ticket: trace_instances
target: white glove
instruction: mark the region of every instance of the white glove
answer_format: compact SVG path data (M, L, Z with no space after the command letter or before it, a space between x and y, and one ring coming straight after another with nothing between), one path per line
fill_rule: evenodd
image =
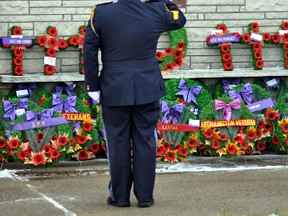
M100 91L95 91L91 92L88 92L88 95L94 100L95 104L99 103L100 101Z

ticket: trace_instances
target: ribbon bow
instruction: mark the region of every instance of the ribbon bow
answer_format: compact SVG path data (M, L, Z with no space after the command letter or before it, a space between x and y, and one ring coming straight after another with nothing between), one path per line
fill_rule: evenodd
M243 86L243 87L240 91L230 90L229 90L228 94L229 92L229 97L233 98L234 99L239 98L242 103L242 100L241 95L247 103L247 104L251 104L253 100L253 93L252 88L250 83L248 83Z
M11 103L13 102L3 100L4 109L5 113L3 117L6 118L10 118L14 123L16 116L16 112L15 114L16 109L25 109L25 111L28 107L28 98L24 98L17 103Z
M27 121L38 121L38 117L40 113L40 118L41 122L43 120L47 120L52 118L53 113L53 109L45 109L47 110L42 110L42 111L37 113L32 111L27 111L26 113L26 117Z
M198 105L197 101L196 100L195 95L198 96L202 89L202 86L197 86L190 88L188 86L184 79L181 78L179 84L178 83L178 88L183 89L175 94L176 95L182 95L185 102L188 103L192 102Z
M28 86L27 86L23 84L18 84L18 89L21 90L28 89L29 96L32 95L33 91L33 90L37 88L37 84L35 83L29 83Z
M231 82L228 80L223 79L225 80L222 81L223 85L224 92L226 92L230 89L229 86L232 85L239 85L240 83L240 79L236 79L231 81Z
M230 120L232 115L232 109L231 111L232 107L234 109L240 109L241 107L241 102L239 98L236 99L232 101L228 104L227 104L224 102L220 100L215 100L215 110L218 110L223 109L222 111L222 115L224 120Z
M172 123L175 124L179 122L180 116L183 112L184 106L182 103L177 104L172 107L171 107L164 101L162 101L162 107L161 112L164 113L164 118L163 116L162 122L166 123L167 124L170 118L170 114L172 114Z
M65 88L60 86L56 86L55 89L56 90L55 94L61 95L64 89L66 91L69 96L74 96L76 95L73 90L75 86L75 84L69 84L71 85L67 85Z
M52 103L54 111L59 112L57 113L62 113L63 107L66 113L72 112L73 113L77 113L78 111L74 108L76 104L76 102L77 96L71 96L66 99L62 99L62 97L61 96L57 94L53 94L52 97Z

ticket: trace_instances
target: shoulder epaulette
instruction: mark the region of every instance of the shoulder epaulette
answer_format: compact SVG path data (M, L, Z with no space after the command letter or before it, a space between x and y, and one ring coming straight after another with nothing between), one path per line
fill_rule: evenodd
M95 5L97 6L109 4L115 3L112 1L110 2L106 2Z

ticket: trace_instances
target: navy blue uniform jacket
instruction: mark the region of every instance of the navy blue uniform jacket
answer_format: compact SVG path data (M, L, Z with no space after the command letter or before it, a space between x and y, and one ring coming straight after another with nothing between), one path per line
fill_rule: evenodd
M90 20L87 26L84 42L84 55L85 85L87 91L100 91L100 103L107 106L116 106L137 105L150 103L159 100L166 92L162 75L156 57L156 50L159 37L164 32L181 28L186 23L186 19L180 10L168 0L164 0L166 3L160 1L148 3L144 3L139 0L120 0L116 3L101 4L96 6L92 19L93 24L92 26ZM99 74L98 49L101 49L101 60L104 66ZM94 26L95 32L93 30Z

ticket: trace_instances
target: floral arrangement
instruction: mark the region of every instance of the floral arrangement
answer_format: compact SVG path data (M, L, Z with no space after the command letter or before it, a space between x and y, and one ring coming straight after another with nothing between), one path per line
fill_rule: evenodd
M106 149L107 151L106 142L106 137L105 133L103 120L101 114L100 105L98 104L93 104L91 105L92 111L92 113L94 113L96 124L96 128L98 132L101 146L99 153L105 156L106 156Z
M284 68L287 69L288 69L288 33L286 33L282 35L280 43L281 41L283 44L282 48L283 52L284 62ZM283 22L281 25L282 30L288 30L288 22Z
M239 79L239 78L234 79L230 78L226 78L228 79L220 79L214 84L213 93L213 98L216 99L223 96L223 94L230 90L234 87L244 82Z
M178 30L170 31L168 33L170 40L170 46L169 48L165 48L164 52L157 51L156 53L156 57L160 64L159 65L162 72L168 72L181 66L183 62L187 50L188 42L186 29L184 27Z
M14 75L21 76L24 74L23 63L23 56L24 50L25 50L31 46L29 45L19 45L3 44L4 47L9 48L11 49L12 63L11 70L12 68L12 74ZM22 28L19 26L12 26L10 29L10 34L14 36L21 36L22 34Z
M156 151L157 158L161 161L174 162L186 162L189 156L196 152L198 143L197 139L197 132L166 131L158 130L158 143ZM171 126L177 127L177 125L182 124L188 124L189 119L194 119L196 118L193 112L191 112L189 108L182 103L162 101L161 105L162 109L160 117L160 122L163 122Z
M79 70L80 74L84 74L83 57L83 52L84 38L86 30L86 26L84 25L83 25L79 27L78 31L78 35L74 35L68 38L68 40L67 40L69 45L75 47L79 49Z
M40 46L45 48L45 56L49 57L52 62L48 64L45 64L44 70L46 75L50 75L54 74L55 70L56 58L57 51L61 50L62 49L66 49L68 46L68 44L66 40L62 38L58 38L58 32L55 26L48 26L46 30L46 35L44 36L39 36L35 37L36 44ZM53 58L54 60L54 61L52 60Z
M225 71L232 71L234 67L232 60L232 55L230 51L230 46L231 48L232 43L225 42L220 44L220 51L222 64ZM209 44L212 38L221 35L225 35L229 32L227 32L227 27L225 24L221 23L222 24L218 24L216 27L217 30L222 30L222 33L219 33L215 35L210 35L206 37L206 41L208 46L210 47L214 47L217 46L218 48L218 44ZM240 39L240 34L236 32L233 32L232 35L236 35L238 39L239 37Z

